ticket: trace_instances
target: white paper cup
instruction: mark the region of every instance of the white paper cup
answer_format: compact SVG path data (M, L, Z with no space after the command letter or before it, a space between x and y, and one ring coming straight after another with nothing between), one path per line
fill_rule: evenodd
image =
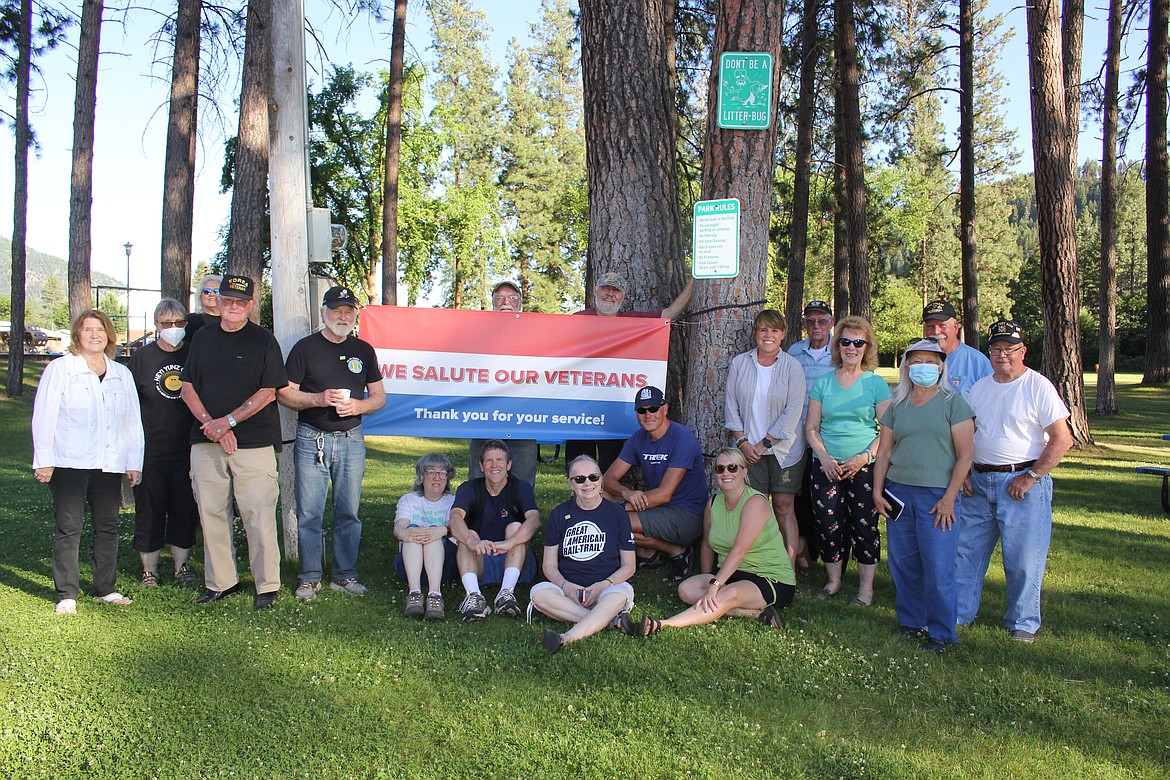
M341 395L341 400L350 400L351 396L351 390L347 389L338 389L334 391Z

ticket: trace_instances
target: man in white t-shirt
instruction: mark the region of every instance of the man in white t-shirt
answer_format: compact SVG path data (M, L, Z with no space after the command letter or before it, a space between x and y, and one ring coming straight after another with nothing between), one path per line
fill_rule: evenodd
M1002 540L1007 608L1003 623L1013 639L1032 643L1041 623L1041 588L1052 529L1052 482L1049 472L1056 467L1073 441L1067 422L1069 411L1050 381L1024 364L1027 348L1022 342L1020 324L1002 319L989 328L988 350L994 372L975 383L967 399L977 417L974 447L975 462L965 490L956 567L957 623L970 625L978 613L984 579L996 542Z

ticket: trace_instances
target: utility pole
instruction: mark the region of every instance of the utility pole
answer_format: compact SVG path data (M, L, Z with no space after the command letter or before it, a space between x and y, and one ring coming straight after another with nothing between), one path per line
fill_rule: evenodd
M271 274L273 298L274 334L286 356L295 343L310 332L308 289L308 218L311 205L308 186L307 95L305 78L304 15L303 0L273 0L271 22L273 70L269 115L270 152L269 157L271 253ZM296 414L285 407L280 407L283 441L280 475L285 557L292 559L298 556L292 447L295 436Z

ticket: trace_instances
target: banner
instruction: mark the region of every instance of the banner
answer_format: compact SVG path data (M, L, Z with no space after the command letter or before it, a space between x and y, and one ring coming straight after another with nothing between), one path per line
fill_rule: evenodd
M361 311L361 337L375 348L388 399L384 409L363 419L363 431L368 435L470 438L533 439L549 443L570 439L625 439L638 427L632 401L638 388L649 385L665 388L670 326L668 319L628 318L380 306L367 306Z

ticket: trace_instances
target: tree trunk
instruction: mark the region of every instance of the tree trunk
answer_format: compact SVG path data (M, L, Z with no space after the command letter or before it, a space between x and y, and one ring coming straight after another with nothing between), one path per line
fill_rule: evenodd
M699 316L689 329L687 388L683 417L693 428L705 455L713 462L718 450L728 442L721 414L711 412L723 409L725 381L730 360L752 343L751 330L753 319L766 295L769 225L773 196L773 179L778 130L775 117L767 130L731 130L718 127L719 60L722 52L769 52L774 58L771 86L773 96L779 86L784 0L725 0L718 5L712 53L700 199L738 198L740 202L740 237L739 276L733 279L712 279L696 288L692 302L696 312L722 306Z
M1085 407L1079 329L1079 302L1073 180L1069 157L1067 104L1063 81L1058 0L1036 0L1027 8L1027 15L1033 144L1041 281L1044 315L1043 368L1072 413L1069 420L1075 447L1092 444Z
M234 182L232 194L226 265L226 272L251 277L260 291L264 260L265 231L268 221L267 192L269 142L269 106L272 64L270 34L272 0L249 0L238 127ZM253 310L252 319L258 319L260 308L258 304Z
M848 229L845 216L844 151L844 141L840 123L842 110L841 92L837 89L834 101L835 113L834 148L834 191L835 199L833 244L834 262L834 298L833 309L837 319L848 315L850 285L849 280L850 266L848 244ZM839 37L837 37L837 62L840 63Z
M1103 107L1103 140L1101 178L1101 203L1100 218L1101 246L1099 300L1099 348L1096 405L1097 415L1115 415L1119 413L1117 401L1115 377L1116 344L1117 186L1116 180L1117 162L1119 106L1118 102L1121 37L1121 0L1109 0L1108 35L1105 66L1105 91Z
M70 211L68 276L69 286L70 320L93 306L90 268L91 246L92 177L97 76L103 6L103 0L83 0L78 47L78 64L75 95Z
M198 84L200 49L201 0L179 0L176 25L164 177L161 252L161 295L180 300L185 307L189 307L192 278L192 240L196 153Z
M1084 15L1084 0L1064 0L1061 29L1063 58L1062 65L1065 89L1065 98L1069 152L1070 174L1075 181L1078 168L1078 143L1080 116L1081 63L1082 59Z
M816 69L820 47L818 19L818 0L805 0L802 12L800 81L796 127L796 145L794 167L792 217L790 239L791 253L789 261L785 313L788 330L784 346L790 346L801 338L805 280L813 127L816 103Z
M580 19L589 211L589 266L594 278L609 271L621 274L628 285L626 308L648 310L659 309L671 303L684 286L683 248L675 156L675 83L673 67L673 3L668 0L580 0ZM667 395L673 409L680 409L685 357L679 347L681 328L674 328Z
M27 209L28 203L28 151L31 139L28 110L31 63L32 33L32 0L21 0L19 10L20 15L17 37L15 128L14 193L13 231L11 246L11 267L9 343L8 369L5 393L10 398L20 398L23 393L25 306Z
M1170 382L1170 214L1168 210L1168 190L1170 186L1170 163L1167 152L1167 63L1170 46L1168 38L1168 18L1170 14L1170 0L1152 0L1148 37L1146 146L1147 160L1146 214L1148 251L1147 290L1148 323L1145 371L1142 384L1162 384Z
M853 0L835 0L836 18L836 33L840 41L839 48L841 58L838 63L839 68L841 105L840 124L843 145L844 179L844 211L850 272L849 281L850 313L871 319L871 289L868 259L867 200L863 159L864 136L861 119L859 88L859 73ZM838 311L838 317L843 316L844 311Z
M383 184L382 257L382 283L381 304L386 305L397 305L398 253L398 227L399 165L400 161L405 28L408 0L395 0L389 86L389 104L387 112L386 146Z
M975 349L979 349L978 277L977 273L974 129L974 25L972 0L959 0L959 23L960 91L959 100L960 112L959 135L960 157L960 231L964 342Z

